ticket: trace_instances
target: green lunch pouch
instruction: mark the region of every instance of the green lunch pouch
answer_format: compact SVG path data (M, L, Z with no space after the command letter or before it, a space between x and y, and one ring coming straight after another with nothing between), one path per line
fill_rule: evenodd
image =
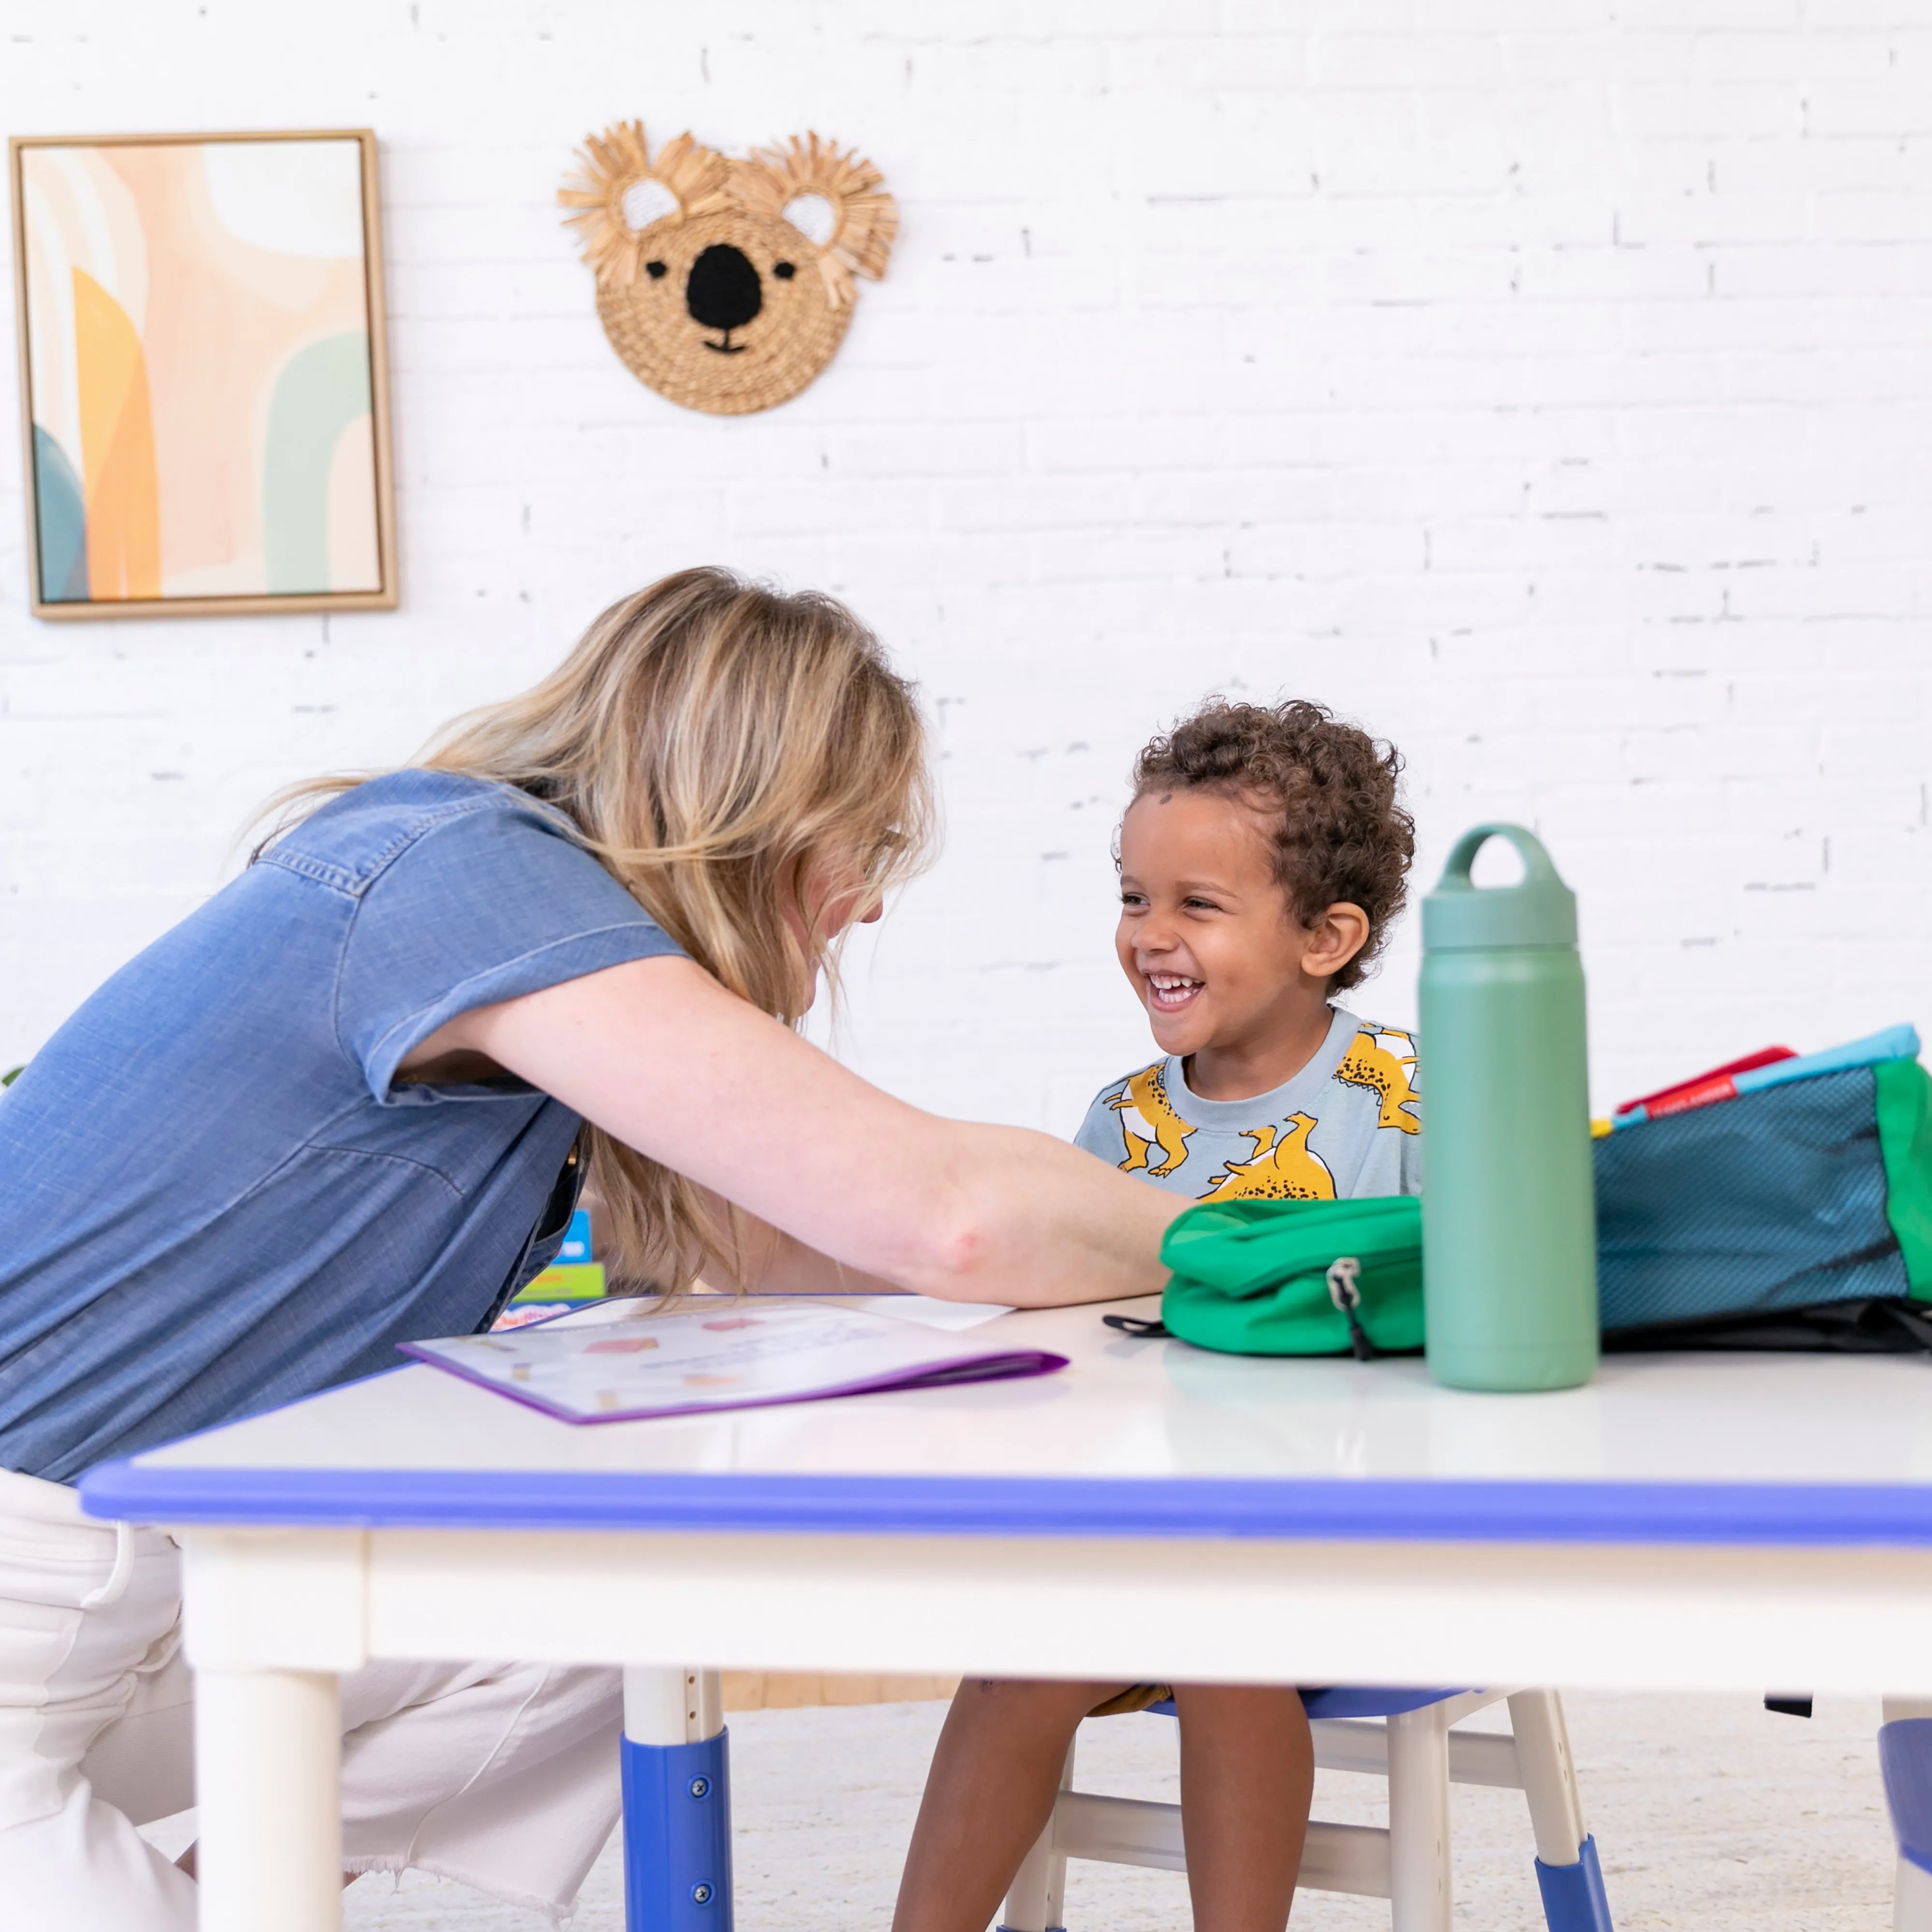
M1162 1323L1170 1334L1204 1348L1249 1354L1372 1356L1420 1351L1424 1342L1420 1202L1416 1196L1400 1196L1341 1201L1250 1199L1202 1203L1184 1212L1168 1228L1160 1256L1173 1274L1162 1300Z

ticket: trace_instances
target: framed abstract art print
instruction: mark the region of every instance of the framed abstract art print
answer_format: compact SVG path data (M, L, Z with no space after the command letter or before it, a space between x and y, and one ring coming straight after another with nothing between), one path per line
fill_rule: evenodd
M397 596L375 140L367 130L310 133L14 139L9 142L32 606L48 619L393 608Z

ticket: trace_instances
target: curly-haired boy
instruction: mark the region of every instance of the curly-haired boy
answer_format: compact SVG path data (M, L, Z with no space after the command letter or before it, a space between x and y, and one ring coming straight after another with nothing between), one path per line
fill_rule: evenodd
M1413 1037L1360 1019L1334 1002L1364 976L1403 904L1414 828L1398 802L1399 754L1318 705L1296 700L1270 708L1214 699L1140 754L1118 842L1122 907L1116 948L1164 1058L1102 1089L1076 1136L1081 1146L1166 1190L1194 1198L1332 1198L1420 1191L1420 1106ZM1195 1925L1204 1932L1283 1932L1292 1904L1312 1786L1312 1745L1298 1694L1292 1688L966 1680L939 1740L902 1880L893 1932L982 1932L1051 1813L1068 1744L1084 1716L1138 1709L1172 1695L1180 1721L1183 1831Z
M1419 1191L1419 1110L1413 1037L1360 1019L1332 1001L1363 980L1402 904L1413 847L1413 822L1396 801L1400 754L1317 705L1298 700L1272 708L1214 701L1141 753L1118 842L1122 906L1116 949L1166 1057L1102 1090L1076 1136L1079 1145L1170 1190L1196 1198L1328 1198Z

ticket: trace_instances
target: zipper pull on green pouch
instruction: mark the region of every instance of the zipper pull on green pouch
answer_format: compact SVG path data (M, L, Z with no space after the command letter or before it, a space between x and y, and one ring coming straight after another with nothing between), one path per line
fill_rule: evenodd
M1358 1314L1362 1298L1358 1284L1361 1264L1358 1257L1343 1255L1330 1264L1327 1271L1326 1282L1331 1302L1343 1315L1348 1324L1352 1349L1358 1360L1372 1360L1378 1352L1364 1329Z

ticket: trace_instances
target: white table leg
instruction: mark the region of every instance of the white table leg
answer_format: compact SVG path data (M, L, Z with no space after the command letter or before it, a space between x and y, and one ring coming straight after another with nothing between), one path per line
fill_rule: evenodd
M632 1742L661 1747L705 1741L718 1735L724 1728L720 1672L690 1666L681 1670L633 1666L624 1670L624 1736Z
M338 1679L332 1672L201 1667L196 1678L196 1782L199 1813L200 1932L340 1932L342 1874L339 1777L340 1727Z

